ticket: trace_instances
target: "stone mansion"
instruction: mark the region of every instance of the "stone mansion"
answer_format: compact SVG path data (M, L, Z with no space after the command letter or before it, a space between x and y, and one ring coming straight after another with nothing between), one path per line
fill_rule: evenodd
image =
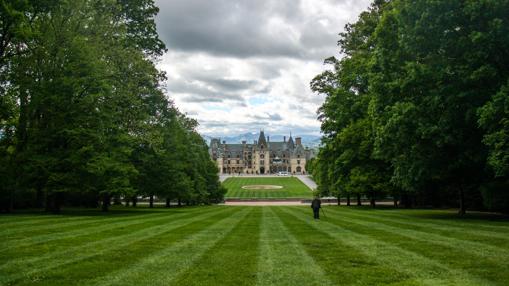
M286 135L282 142L271 142L269 136L265 137L264 133L262 130L259 135L259 139L252 144L248 144L245 140L240 144L226 144L226 142L216 138L211 140L209 151L212 159L217 163L220 174L230 174L234 173L251 174L274 174L283 171L293 174L306 174L306 161L313 157L313 151L303 147L300 137L296 137L294 142L291 134L287 142Z

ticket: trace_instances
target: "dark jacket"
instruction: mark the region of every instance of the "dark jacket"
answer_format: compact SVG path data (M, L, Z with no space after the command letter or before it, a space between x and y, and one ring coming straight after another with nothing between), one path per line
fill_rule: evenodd
M322 208L321 207L321 200L317 198L313 199L313 200L311 204L311 208L316 209Z

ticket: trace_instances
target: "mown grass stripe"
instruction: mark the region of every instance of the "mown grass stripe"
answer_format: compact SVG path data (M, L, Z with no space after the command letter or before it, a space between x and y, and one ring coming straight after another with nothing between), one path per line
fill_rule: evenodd
M25 226L19 227L12 227L1 232L0 233L0 239L4 237L17 236L13 238L21 236L32 236L40 232L44 233L50 231L57 229L60 233L66 226L75 227L91 225L107 220L108 221L119 221L128 220L131 216L127 215L123 215L112 217L109 215L105 215L103 216L99 216L89 217L86 219L81 219L80 216L68 221L66 218L61 218L61 221L57 220L50 223L41 224L30 227ZM144 214L143 217L150 217L159 216L161 212L155 212L157 213Z
M257 285L315 285L319 286L324 285L336 285L329 280L324 272L306 252L293 234L291 234L279 218L272 210L272 207L262 207L262 218L260 236L260 247L258 257Z
M213 247L222 239L230 233L238 223L244 219L249 212L249 209L243 208L232 208L226 217L219 220L212 220L208 219L207 225L196 232L190 234L182 237L174 243L157 252L138 261L134 264L107 275L107 277L101 277L81 285L96 285L100 286L111 285L170 285L173 279L183 272L188 271L195 261L199 260L202 255L208 250Z
M178 220L172 222L172 224L159 224L127 233L125 231L121 234L73 247L69 247L57 252L49 252L45 254L30 258L23 258L10 261L0 267L0 284L18 280L24 277L29 279L36 274L45 272L49 270L69 264L74 263L96 256L119 249L126 248L131 244L146 240L192 223L198 221L211 215L227 211L227 208L219 208L206 212L197 215L193 213L182 217ZM18 269L25 269L28 271L20 272Z
M347 210L347 207L325 207L325 209L342 214L346 213L349 214L354 214L355 216L362 217L377 218L375 219L391 222L402 224L408 226L413 226L421 228L425 228L428 230L435 230L441 233L447 234L452 232L460 234L463 236L471 238L472 236L480 238L495 238L509 241L509 236L505 233L499 231L499 229L489 230L481 230L477 228L477 225L471 224L468 228L457 226L453 226L445 224L442 224L440 220L436 220L432 222L427 222L424 220L408 217L399 217L388 215L380 214L380 212L373 213L369 212L354 212Z
M72 209L67 211L64 210L62 214L52 214L40 211L40 214L27 216L23 214L14 214L0 215L0 219L8 220L5 222L0 221L0 235L7 231L17 230L19 228L23 229L30 225L54 227L61 223L65 223L75 221L99 219L107 219L132 217L141 215L145 216L156 215L167 210L166 208L162 209L154 208L155 209L139 208L129 208L123 206L113 207L111 211L107 213L103 213L95 209L80 209L76 210ZM186 207L188 208L169 209L173 212L186 212L194 209L198 209L201 207ZM24 218L30 218L27 220ZM17 221L11 221L15 219Z
M63 284L73 284L90 285L109 284L116 281L117 272L127 271L125 272L142 270L134 266L145 260L155 258L169 249L178 249L183 242L201 232L205 229L216 223L232 216L238 210L230 209L226 211L213 214L160 235L139 241L131 244L126 248L107 252L100 256L91 257L84 260L77 264L70 264L60 268L53 270L51 276L47 276L45 280L50 281L60 277L59 282L64 282ZM140 277L155 280L159 279L160 274L148 277L147 273L139 272ZM121 277L117 284L124 285L133 281L129 278L122 279ZM83 272L82 265L88 265L87 270ZM170 265L161 265L167 268ZM101 259L106 256L108 259Z
M469 274L485 281L509 280L509 274L506 270L509 265L509 257L503 253L498 253L492 249L485 252L486 245L473 247L462 241L450 239L450 244L445 238L423 232L417 232L403 228L396 228L381 224L366 222L343 216L343 218L334 215L329 217L331 222L347 229L378 239L382 236L384 241L405 250L415 252L429 259L436 261L450 269L464 270L468 269Z
M62 215L58 215L40 214L42 215L26 217L15 215L0 216L5 221L0 221L0 235L3 231L20 227L24 227L32 225L41 223L45 224L57 222L64 222L67 220L82 220L91 219L96 216L78 216L70 217ZM14 219L17 221L12 221Z
M340 214L336 212L330 212L329 214L336 219L347 219L350 224L351 225L355 224L368 229L381 231L387 234L395 235L401 238L402 240L409 239L426 244L431 244L433 245L432 249L436 249L438 245L442 247L449 253L453 253L457 251L459 256L467 254L478 256L484 261L491 260L495 260L504 265L509 265L509 250L502 248L481 243L468 241L450 237L443 236L424 231L416 230L406 227L399 227L393 226L389 223L385 222L378 222L374 219L366 217L356 218L355 214Z
M350 207L345 207L345 211L348 211L358 213L376 213L377 216L400 218L405 218L409 220L416 220L420 222L428 222L433 224L437 224L445 226L492 231L499 233L504 232L509 233L509 227L505 221L500 219L500 215L498 220L492 220L487 218L488 214L484 214L468 212L465 217L459 217L457 214L457 210L452 210L404 209L375 209L367 207L360 207L352 206Z
M226 236L216 243L216 245L207 251L190 267L175 278L169 285L252 285L256 283L257 260L259 241L259 234L261 215L261 208L251 207L250 212L239 224L235 226L228 236Z
M331 212L336 215L357 219L368 220L376 223L377 222L392 227L407 229L410 229L419 232L424 232L428 234L439 236L448 241L454 240L458 240L473 244L484 249L488 248L496 252L500 251L504 252L508 251L507 247L509 247L509 236L492 232L474 231L459 228L443 227L436 225L427 223L415 222L410 222L403 219L395 219L383 217L375 215L369 215L350 212L345 212L337 208L326 208L327 212Z
M346 243L345 238L339 239L315 227L314 224L319 224L320 222L308 217L302 220L287 212L288 208L282 207L283 208L276 207L275 212L289 230L298 240L305 250L323 270L331 281L337 285L377 285L393 283L398 283L402 281L408 281L409 276L400 272L395 268L379 263L375 263L364 253L359 249L352 247L352 243ZM370 273L370 275L365 275L365 273Z
M459 269L451 268L441 262L429 258L423 255L424 253L417 251L411 251L394 244L393 242L387 242L384 236L373 237L369 236L370 229L365 229L365 233L355 228L349 228L350 221L344 221L339 223L328 216L320 221L316 222L310 221L310 211L299 208L289 208L280 209L282 212L287 214L319 232L323 234L331 237L352 249L358 250L363 256L358 263L367 271L365 264L370 265L382 265L390 269L379 272L379 275L391 275L391 272L397 271L405 276L394 275L396 277L381 282L371 283L374 284L393 283L427 285L486 285L490 283L489 281L472 275ZM407 243L415 244L417 242L411 241L407 241ZM358 279L363 279L360 275Z
M96 217L77 217L69 218L61 217L57 219L41 220L25 224L5 225L0 226L1 228L0 233L0 237L4 237L21 233L29 233L40 230L53 229L57 229L63 226L70 225L74 225L77 223L87 223L96 221L101 220Z
M118 228L131 227L135 227L144 223L174 218L177 219L182 216L185 216L191 213L195 213L195 211L185 213L173 213L172 217L164 213L158 213L157 215L143 216L140 218L131 216L120 219L103 220L96 222L89 226L86 226L82 224L74 225L70 229L64 228L60 229L56 232L51 232L46 234L36 235L32 235L29 237L18 239L11 237L8 238L4 246L0 248L0 258L3 254L8 255L7 250L15 251L15 248L22 248L32 246L36 244L45 243L52 241L58 241L72 238L74 239L80 236L96 234L105 231L110 231ZM100 222L100 226L95 225ZM74 229L78 227L78 231Z

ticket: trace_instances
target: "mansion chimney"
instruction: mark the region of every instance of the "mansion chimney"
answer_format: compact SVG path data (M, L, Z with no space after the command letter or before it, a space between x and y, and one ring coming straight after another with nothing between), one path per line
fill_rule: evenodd
M296 137L295 139L296 145L301 145L301 137Z
M283 137L283 142L286 143L286 136Z

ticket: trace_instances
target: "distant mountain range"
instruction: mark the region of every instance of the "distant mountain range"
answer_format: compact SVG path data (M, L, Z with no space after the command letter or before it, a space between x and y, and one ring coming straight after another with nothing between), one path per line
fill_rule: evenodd
M229 144L239 144L243 141L252 144L254 140L258 140L259 133L245 133L240 135L219 137L214 137L206 135L201 135L209 145L212 138L220 138L221 142L224 141ZM302 137L302 143L305 147L314 148L318 148L320 144L320 136L310 135L291 135L295 141L295 137ZM280 135L276 134L277 135L269 135L271 141L275 141L282 142L285 136L287 141L289 139L289 135Z

